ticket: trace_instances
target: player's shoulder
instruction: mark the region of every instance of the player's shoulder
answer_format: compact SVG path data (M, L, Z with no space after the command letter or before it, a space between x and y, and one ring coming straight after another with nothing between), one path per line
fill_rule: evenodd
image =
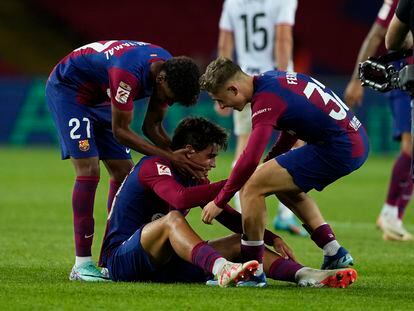
M139 165L140 175L143 176L164 176L166 175L173 176L171 162L167 159L159 156L144 156L137 165L138 167Z

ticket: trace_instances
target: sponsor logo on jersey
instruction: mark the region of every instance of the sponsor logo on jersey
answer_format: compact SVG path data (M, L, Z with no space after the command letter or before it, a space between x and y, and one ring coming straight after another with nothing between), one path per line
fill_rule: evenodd
M132 89L131 86L126 83L122 81L121 81L118 87L117 92L115 97L116 101L117 101L122 104L126 104L128 100L130 93Z
M85 140L80 140L79 143L79 148L80 150L85 152L89 150L90 149L89 140L87 139Z
M171 171L169 167L163 164L157 163L156 163L159 176L160 175L167 175L172 176L172 175Z
M269 112L273 109L271 108L263 108L265 109L261 109L257 111L252 115L252 119L256 116L258 115L266 112Z

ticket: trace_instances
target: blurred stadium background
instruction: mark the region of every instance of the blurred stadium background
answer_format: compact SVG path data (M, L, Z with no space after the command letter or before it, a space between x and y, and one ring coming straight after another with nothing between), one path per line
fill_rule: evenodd
M55 130L44 100L44 83L53 67L60 59L77 47L97 40L116 39L130 39L151 42L162 46L175 55L187 55L196 59L202 69L216 56L216 50L219 18L223 0L189 0L171 1L167 0L147 1L126 0L116 3L105 0L79 0L65 1L43 0L5 0L0 2L0 109L0 145L26 146L31 145L55 145L57 141ZM294 31L294 56L295 70L314 76L341 95L352 71L359 47L382 4L381 0L362 1L354 0L318 0L317 8L314 1L299 0ZM367 90L364 105L357 113L370 134L373 153L389 153L398 149L398 145L391 141L391 123L389 109L383 96ZM231 117L224 118L216 115L207 97L203 93L200 98L200 104L190 110L177 107L171 108L165 123L167 130L171 130L184 115L191 114L204 115L231 130L232 124ZM135 131L140 129L140 117L146 109L145 105L136 105Z

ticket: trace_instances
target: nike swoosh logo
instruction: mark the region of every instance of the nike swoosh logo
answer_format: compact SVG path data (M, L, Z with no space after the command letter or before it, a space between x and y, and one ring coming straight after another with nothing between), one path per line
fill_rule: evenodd
M90 235L86 235L85 233L84 238L86 239L90 238L95 234L93 233Z

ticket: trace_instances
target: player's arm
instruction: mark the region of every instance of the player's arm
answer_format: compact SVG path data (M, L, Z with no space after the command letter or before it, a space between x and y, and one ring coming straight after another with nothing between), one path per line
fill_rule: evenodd
M169 163L158 161L155 162L148 160L141 167L138 178L141 184L146 188L152 191L163 200L176 209L183 210L199 206L203 206L213 199L224 185L226 181L225 180L214 183L195 186L190 187L186 187L176 181L172 174Z
M148 108L144 120L142 127L142 130L145 136L149 138L154 144L163 149L169 150L170 145L171 141L162 124L165 116L168 109L168 103L162 103L155 99L152 95L149 101Z
M291 135L291 134L285 131L282 131L279 136L278 139L262 162L265 162L279 155L289 151L295 144L296 143L298 139L295 135Z
M224 57L230 59L231 61L233 57L234 47L234 36L233 32L228 30L222 29L221 28L219 32L218 47L218 56L220 57Z
M242 219L241 214L232 208L228 204L223 208L223 212L216 217L217 221L230 230L236 233L243 234ZM264 243L269 246L273 247L276 251L279 254L286 258L287 257L296 260L292 250L290 248L283 240L281 237L266 229L265 228L264 239Z
M344 99L347 105L351 107L362 104L364 90L359 79L359 63L375 55L378 49L379 45L383 42L386 32L386 27L385 27L377 22L374 22L369 32L365 38L359 50L353 73L344 93Z
M386 34L385 41L386 48L389 50L395 50L408 49L413 46L413 38L409 28L408 24L403 23L395 14L391 21L390 25Z
M248 144L235 165L227 182L214 201L214 202L218 207L223 208L236 192L240 190L253 173L257 167L263 154L268 142L272 135L273 127L269 125L263 125L254 127L249 137Z
M278 70L287 71L289 63L292 57L293 47L293 29L292 25L286 24L280 24L275 26L275 30L276 36L275 34L274 51L274 59L276 59L276 67Z
M220 29L219 31L218 48L218 56L220 57L224 57L229 59L232 60L234 51L234 35L232 31L224 29ZM227 108L221 109L217 102L214 107L214 108L217 113L222 116L228 116L232 113L232 109L231 108Z
M112 126L113 134L119 143L136 151L146 155L158 155L170 159L172 153L168 151L162 149L152 144L136 133L130 127L132 123L133 117L133 110L127 111L120 110L116 106L112 105Z

